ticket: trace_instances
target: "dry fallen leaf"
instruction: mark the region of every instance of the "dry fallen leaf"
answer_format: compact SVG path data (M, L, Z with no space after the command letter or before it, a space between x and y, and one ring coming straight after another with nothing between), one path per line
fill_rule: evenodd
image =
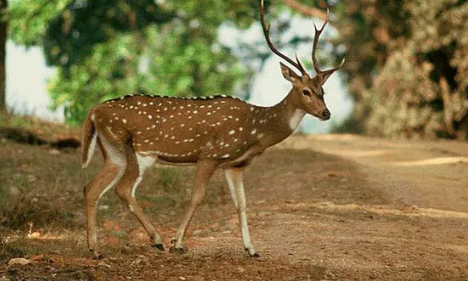
M45 255L43 254L40 254L33 256L29 259L32 261L41 261L45 260Z

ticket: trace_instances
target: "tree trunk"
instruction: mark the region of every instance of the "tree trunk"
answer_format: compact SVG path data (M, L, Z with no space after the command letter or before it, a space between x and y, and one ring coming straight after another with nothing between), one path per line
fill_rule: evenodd
M7 35L8 37L7 30L7 22L8 24L7 15L7 10L8 0L0 0L0 112L6 111L6 51Z

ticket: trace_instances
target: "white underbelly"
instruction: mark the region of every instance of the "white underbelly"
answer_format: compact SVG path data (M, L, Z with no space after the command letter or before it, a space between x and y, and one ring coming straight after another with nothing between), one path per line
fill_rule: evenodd
M187 166L196 165L196 163L188 162L176 162L178 161L173 162L161 159L156 153L148 152L137 152L136 154L141 157L138 158L152 158L154 163L154 161L159 164L177 166Z

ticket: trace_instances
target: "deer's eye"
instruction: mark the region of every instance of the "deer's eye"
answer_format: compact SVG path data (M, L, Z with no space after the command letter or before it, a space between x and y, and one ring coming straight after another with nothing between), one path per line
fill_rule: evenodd
M303 89L302 91L303 95L311 96L312 94L310 90L308 89Z

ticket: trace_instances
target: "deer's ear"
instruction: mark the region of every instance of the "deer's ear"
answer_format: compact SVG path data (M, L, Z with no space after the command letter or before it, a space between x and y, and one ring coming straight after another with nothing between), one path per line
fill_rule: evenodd
M293 83L300 80L300 77L293 71L288 67L287 66L280 62L281 70L284 78L292 83Z

